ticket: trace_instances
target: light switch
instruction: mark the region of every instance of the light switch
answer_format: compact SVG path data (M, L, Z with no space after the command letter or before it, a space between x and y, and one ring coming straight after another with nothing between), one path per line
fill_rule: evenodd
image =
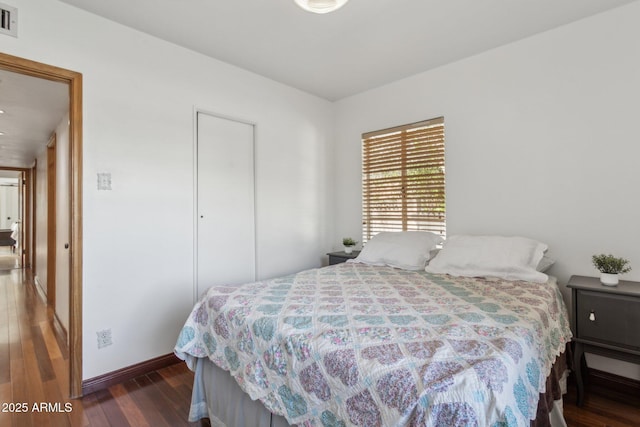
M97 176L97 186L98 190L110 190L112 189L111 184L111 173L98 173Z

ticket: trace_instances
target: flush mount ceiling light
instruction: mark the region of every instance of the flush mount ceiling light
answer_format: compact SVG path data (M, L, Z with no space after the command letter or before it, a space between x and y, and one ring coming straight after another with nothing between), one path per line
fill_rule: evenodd
M301 8L310 12L321 14L329 13L338 9L348 2L348 0L295 0L296 4L301 7Z

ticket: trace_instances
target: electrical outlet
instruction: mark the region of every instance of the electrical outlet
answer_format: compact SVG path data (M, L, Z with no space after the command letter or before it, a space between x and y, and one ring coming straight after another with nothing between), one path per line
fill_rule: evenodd
M98 349L99 349L112 345L112 334L111 329L107 329L99 331L96 332L97 336L97 343Z

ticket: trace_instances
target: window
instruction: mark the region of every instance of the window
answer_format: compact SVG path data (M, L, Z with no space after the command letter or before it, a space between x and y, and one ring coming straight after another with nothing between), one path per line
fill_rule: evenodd
M382 231L430 231L444 236L446 232L445 211L444 117L363 134L363 165L363 242L367 241L374 235Z

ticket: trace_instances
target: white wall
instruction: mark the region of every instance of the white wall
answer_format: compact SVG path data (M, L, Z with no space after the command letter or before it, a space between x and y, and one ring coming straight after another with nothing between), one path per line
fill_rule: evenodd
M592 254L605 252L628 258L635 269L623 279L640 280L640 241L638 184L640 180L640 130L637 119L640 86L640 2L636 3L406 79L341 101L336 104L336 173L335 218L339 218L332 241L337 243L343 235L358 235L361 229L360 198L360 135L365 132L444 115L446 130L447 216L448 234L466 233L521 234L547 242L557 263L551 271L564 285L572 274L598 275L590 261ZM606 361L595 368L640 378L640 366Z
M195 107L256 123L257 235L258 276L262 278L320 265L331 234L330 164L332 127L332 106L329 102L92 15L54 0L13 0L9 3L19 8L20 18L19 38L0 37L0 51L81 72L84 80L83 229L84 240L83 293L83 378L89 378L165 354L170 353L193 302L193 116ZM96 331L106 328L113 329L113 346L97 350ZM97 191L96 175L99 171L112 173L112 191Z

